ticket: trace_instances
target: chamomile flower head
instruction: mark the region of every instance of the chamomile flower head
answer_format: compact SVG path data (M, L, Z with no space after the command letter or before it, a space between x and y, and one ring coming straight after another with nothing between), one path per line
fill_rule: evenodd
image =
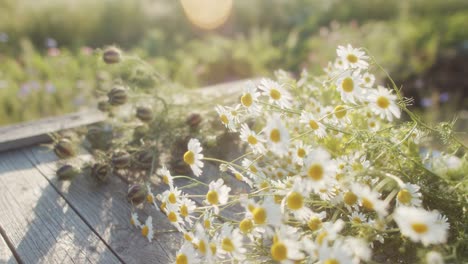
M149 242L151 242L153 238L154 234L152 222L152 217L150 216L148 216L147 220L146 220L144 225L141 225L141 234L148 239Z
M239 230L240 229L234 229L230 224L224 224L221 229L221 231L218 237L219 245L218 244L219 251L218 249L219 254L224 258L234 259L239 260L245 260L245 254L246 250L243 246L243 237Z
M344 241L344 247L348 249L352 254L353 256L353 263L359 263L362 261L368 261L371 259L372 253L371 249L369 247L369 243L362 239L353 237L346 237Z
M322 225L322 229L318 233L316 237L316 243L319 245L328 244L325 242L331 242L337 239L339 232L341 232L345 224L343 220L339 219L334 222L324 222Z
M372 88L375 82L375 76L372 74L368 72L365 72L362 77L362 85L367 88Z
M240 139L243 141L248 143L255 155L256 154L260 154L265 153L266 149L264 145L265 139L260 135L256 133L249 128L247 124L246 125L245 123L241 125L240 135Z
M195 228L196 232L195 234L196 238L195 244L199 254L203 259L204 263L212 263L214 260L214 253L216 253L212 251L210 238L208 232L199 224L197 224Z
M141 225L141 222L139 221L138 214L135 212L134 211L131 215L130 221L131 225L138 227L142 226Z
M170 189L165 191L161 194L160 201L163 203L170 205L178 205L179 202L182 195L182 193L177 187L171 186L171 188Z
M294 215L296 219L300 220L304 220L309 218L313 211L307 206L306 201L308 197L309 192L304 191L302 180L299 178L297 178L289 192L285 196L281 204L285 211L289 211Z
M275 261L279 263L283 263L292 264L299 260L304 259L305 255L302 251L302 244L299 239L296 229L286 225L282 225L277 229L273 238L273 242L271 245L270 250L271 258Z
M209 189L205 197L205 198L204 202L209 205L213 206L215 210L215 213L218 214L219 210L218 206L221 205L226 204L229 198L229 193L231 189L231 188L225 185L223 179L220 178L216 181L212 181L209 185Z
M169 186L172 186L173 184L173 179L170 172L166 167L167 166L162 166L162 168L159 168L156 172L156 174L160 176L163 183Z
M354 224L362 224L367 222L367 219L366 215L362 213L357 211L353 211L351 215L349 217L349 221Z
M286 127L281 120L280 115L273 115L269 120L264 130L265 137L266 137L268 146L270 151L281 157L287 154L289 149L290 140L290 136L288 131Z
M369 186L360 184L353 184L351 189L354 194L358 197L360 205L366 210L371 211L375 211L379 217L383 217L388 214L387 209L388 205L386 202L379 199L380 195L377 191L370 189Z
M187 197L183 197L180 201L179 208L180 215L184 220L187 224L189 226L193 225L192 224L192 219L196 217L192 215L195 209L196 209L196 205L195 202Z
M184 224L184 220L181 215L179 211L179 209L180 209L178 205L172 205L168 204L165 209L165 212L170 223L175 227L176 227L179 232L185 232L184 228L182 227Z
M260 95L259 91L258 91L256 86L252 81L248 81L245 86L241 97L240 100L242 107L246 108L249 113L255 116L259 115L260 114L261 108L259 104L258 103L258 99Z
M188 143L188 149L183 156L184 162L190 166L195 176L200 176L202 172L202 169L204 165L202 161L204 155L201 153L203 149L198 139L196 139L192 138Z
M378 86L377 89L370 91L367 100L368 100L370 109L377 115L383 119L387 119L389 121L393 121L394 116L398 119L401 115L401 111L396 103L396 99L397 99L396 95L392 94L391 91L382 86Z
M201 263L196 251L193 246L193 244L187 241L186 241L179 250L176 255L176 258L174 264L196 264Z
M337 54L339 58L343 61L344 68L347 69L360 69L364 70L368 68L369 64L367 61L368 57L368 56L365 55L365 52L358 48L353 48L349 43L346 47L344 46L338 46L337 50Z
M158 204L157 206L155 199L156 201L154 194L152 193L150 185L148 183L147 188L147 194L146 199L148 203L153 205L158 211L159 209Z
M350 250L341 240L336 240L331 247L326 243L321 244L318 251L319 253L319 261L316 263L325 264L331 264L329 263L338 264L354 264L352 256L352 252Z
M317 137L322 138L326 136L326 132L325 127L321 121L317 118L316 119L315 115L310 112L303 111L301 114L300 119L300 123L301 123L305 124L307 129L313 130L313 132Z
M266 197L263 202L264 203L258 204L247 212L247 216L251 217L256 227L275 226L279 226L282 222L282 218L281 207L276 203L272 197Z
M442 216L436 211L427 211L421 208L401 206L395 209L393 217L403 235L408 237L415 242L422 242L423 245L427 246L431 244L436 244L445 243L447 239L449 226L446 218Z
M215 109L219 116L219 118L221 122L228 130L232 132L236 132L237 130L235 124L235 119L230 110L225 107L218 105Z
M396 198L397 205L401 205L410 206L420 207L422 203L421 198L422 196L420 192L419 193L420 188L419 186L414 184L407 183L400 186L400 190L397 195L397 200Z
M346 103L351 103L355 104L356 102L361 101L363 93L361 88L362 82L361 76L356 72L346 72L337 80L336 84L337 88L340 93L342 101Z
M336 166L335 162L332 160L330 155L324 148L318 148L311 151L307 156L304 161L303 171L304 179L304 184L305 188L309 191L314 190L319 191L321 188L330 186L330 182L331 183L335 181L334 176L335 176Z
M238 181L244 182L251 187L253 186L253 184L251 180L247 177L245 176L233 167L231 166L228 167L230 171Z
M259 88L262 92L262 95L267 96L265 97L269 98L269 103L272 104L278 105L280 108L287 109L291 108L292 104L291 103L292 97L288 91L283 87L283 85L270 79L262 79Z
M293 160L296 164L301 165L303 165L303 162L308 153L311 151L311 147L307 145L304 144L303 141L299 141L294 145L294 149L292 151Z
M326 217L326 213L324 210L323 212L317 213L314 212L310 215L309 215L308 219L305 219L305 223L310 230L314 232L322 228L322 225L323 221Z

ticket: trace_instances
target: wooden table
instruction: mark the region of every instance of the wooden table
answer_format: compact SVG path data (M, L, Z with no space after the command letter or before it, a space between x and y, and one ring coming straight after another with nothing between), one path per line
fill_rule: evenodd
M181 234L174 231L164 214L145 208L144 213L152 216L155 229L155 239L150 243L141 235L140 231L130 225L131 206L126 199L128 184L121 178L113 176L107 184L100 184L83 174L70 181L58 181L55 175L57 167L57 158L51 150L39 144L49 139L45 134L100 121L105 117L97 112L74 114L17 125L0 129L0 195L0 263L170 263L174 261L176 252L181 242ZM201 98L238 95L244 81L218 86L204 88L197 91ZM83 151L75 160L82 161L90 159L90 155ZM207 166L206 171L215 171L216 166ZM155 187L157 192L162 191L162 187Z

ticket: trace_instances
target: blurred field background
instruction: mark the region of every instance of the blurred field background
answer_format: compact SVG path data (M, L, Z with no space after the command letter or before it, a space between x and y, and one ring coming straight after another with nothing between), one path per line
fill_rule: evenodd
M355 46L365 47L403 88L405 95L415 98L415 105L429 121L450 120L457 113L460 120L459 130L467 132L468 103L468 0L414 0L400 1L378 0L255 0L234 0L226 22L216 29L207 30L196 26L187 18L180 1L151 0L0 0L0 126L75 111L93 104L101 85L109 81L109 75L99 61L95 51L108 45L116 45L129 54L135 54L143 58L165 77L189 89L216 83L258 76L271 76L274 70L283 69L298 75L303 68L318 74L335 55L336 46L350 43ZM383 74L379 78L385 81Z

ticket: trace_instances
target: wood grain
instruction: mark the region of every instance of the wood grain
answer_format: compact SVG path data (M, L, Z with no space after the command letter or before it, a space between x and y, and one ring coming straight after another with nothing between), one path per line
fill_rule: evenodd
M107 184L99 184L93 179L84 175L80 175L70 182L62 182L57 180L55 174L57 164L56 155L42 147L34 147L23 151L34 165L63 195L68 202L108 245L126 263L169 263L174 261L175 253L180 246L181 234L173 232L157 233L152 243L148 242L146 238L142 237L139 230L130 225L131 206L126 199L126 193L129 187L121 179L114 176ZM157 212L152 208L148 208L139 216L143 223L147 215L151 215L156 232L162 232L174 229L167 220L164 214ZM91 155L80 155L79 160L88 160Z
M5 231L7 237L12 243L22 262L27 263L119 263L118 259L101 240L77 214L38 171L32 165L22 152L18 151L0 154L0 225Z
M17 262L13 254L9 248L7 244L4 239L0 236L0 263L15 264L17 264Z
M48 134L57 132L63 130L73 128L98 122L104 120L106 116L97 110L90 109L85 111L78 112L57 117L46 118L35 121L22 123L4 127L0 127L0 152L13 149L17 149L21 147L29 146L50 141Z

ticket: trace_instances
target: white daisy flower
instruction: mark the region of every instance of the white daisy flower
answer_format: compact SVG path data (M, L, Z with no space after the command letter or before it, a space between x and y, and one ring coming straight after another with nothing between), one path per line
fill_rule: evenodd
M155 201L156 200L154 195L151 190L149 183L147 186L147 194L146 198L147 202L151 204L159 211L159 208Z
M292 187L288 193L284 197L281 204L282 208L284 208L293 213L296 219L303 220L308 219L312 213L311 209L307 207L305 201L308 196L309 192L304 192L302 180L298 179L294 183Z
M335 178L336 164L332 161L329 153L325 149L321 148L316 149L311 151L307 156L304 161L304 172L305 176L304 187L309 191L313 190L320 191L321 188L326 188L330 186L330 183L335 182Z
M336 84L337 89L340 93L342 101L346 103L351 103L355 104L357 101L361 101L363 93L361 88L362 82L361 76L357 72L351 73L352 72L347 72L337 79Z
M266 197L262 204L257 205L253 208L247 212L247 215L252 217L255 227L264 227L269 225L274 226L279 226L282 222L282 215L280 205L276 204L272 197Z
M196 139L192 138L188 143L188 151L184 154L183 158L185 163L187 163L191 168L195 176L200 176L202 172L202 169L204 165L202 161L204 155L201 153L203 149L198 139Z
M194 248L192 243L186 241L179 250L176 255L176 259L174 263L175 264L196 264L201 263L201 262Z
M184 225L183 219L179 211L179 207L176 205L167 204L165 210L167 217L170 223L180 232L185 232L184 228L181 227Z
M159 198L159 200L163 203L171 205L178 205L182 193L177 187L171 186L170 185L170 189L163 192Z
M267 138L268 146L270 151L281 157L287 154L289 149L290 139L289 133L287 129L284 124L283 124L279 115L275 115L269 119L267 124L264 130L265 137Z
M443 258L441 254L439 252L433 251L431 251L427 253L425 259L427 264L443 264L445 263Z
M255 116L259 114L261 110L261 108L259 104L258 103L258 98L260 94L257 90L256 86L252 81L248 81L245 86L243 93L240 100L242 106L246 108L249 113Z
M166 167L167 166L163 166L163 167L158 169L156 172L156 174L160 176L164 184L171 186L173 185L173 179L170 172Z
M333 243L333 246L330 246L326 243L321 244L318 251L319 261L316 263L323 264L327 264L331 263L336 264L354 264L352 257L352 253L351 253L349 248L345 246L343 242L338 240Z
M333 223L334 222L324 222L322 225L322 229L318 234L316 237L316 241L318 245L328 244L323 242L329 242L333 241L338 238L338 233L342 230L345 224L343 220L339 219L338 220Z
M266 152L266 147L262 144L266 141L262 137L250 129L247 124L246 125L245 123L241 125L240 135L240 139L245 142L247 142L252 149L252 151L256 154L262 154Z
M380 195L378 192L370 189L369 186L360 184L352 184L352 191L359 199L360 205L364 208L370 211L375 211L380 217L384 217L388 214L387 209L388 204L385 202L379 199Z
M296 229L289 226L283 225L275 232L275 236L273 238L273 242L270 249L271 258L276 261L280 263L292 264L299 260L303 259L306 256L302 252L302 245L300 241Z
M154 234L152 222L152 217L150 216L148 216L147 220L146 220L144 225L141 226L141 234L148 239L149 242L151 242L153 238Z
M287 109L291 108L292 104L291 103L292 97L288 91L283 87L283 85L270 79L262 79L260 84L259 89L262 90L262 95L267 96L269 99L269 103L278 105L279 107L283 109Z
M311 149L311 147L307 145L303 145L305 144L301 141L298 141L295 145L293 150L292 151L293 158L293 162L299 165L303 165L304 158L305 158L310 151Z
M141 222L139 221L138 214L135 212L134 211L131 215L131 217L130 221L131 225L138 227L141 227Z
M375 76L372 74L368 72L365 72L362 77L363 82L362 82L364 87L368 88L372 88L375 82Z
M303 111L301 114L300 119L300 123L306 124L306 125L308 129L312 129L314 133L317 137L322 138L326 136L326 132L325 127L313 114L309 112Z
M308 219L306 219L306 223L310 230L312 231L316 231L322 228L323 218L324 220L326 216L326 212L324 211L319 213L314 213L314 212L310 215Z
M218 239L218 247L219 249L217 253L224 258L227 257L230 259L243 260L245 259L245 254L247 250L243 246L243 237L238 229L234 229L230 224L224 224L219 235Z
M213 252L211 242L208 234L204 228L199 224L197 224L196 227L196 239L195 244L200 255L203 256L205 263L213 263L214 259L214 256L215 252Z
M235 121L234 116L233 116L231 111L223 106L217 105L215 108L215 109L219 116L221 122L228 130L232 132L236 132L237 130L235 126Z
M344 246L352 253L353 257L353 263L361 263L361 261L368 261L370 260L372 255L372 251L369 247L369 243L362 239L353 237L347 237L344 241Z
M339 58L343 61L344 68L347 69L351 68L352 69L357 68L362 69L364 70L368 68L369 64L366 60L369 58L365 54L365 52L358 48L353 48L349 43L346 47L342 46L338 46L337 50L337 54Z
M399 119L401 115L401 110L395 102L397 98L396 95L392 94L391 91L379 85L376 90L371 90L369 95L367 99L368 100L370 109L377 115L378 115L383 119L387 119L388 121L392 121L394 116Z
M367 222L367 219L366 215L362 213L357 211L353 211L349 217L349 221L352 223L357 224L362 224Z
M191 226L193 222L192 223L192 218L196 217L192 215L192 214L196 208L196 205L194 201L186 197L184 197L180 200L180 204L179 209L180 215L188 225L189 226Z
M449 225L446 218L435 211L427 211L421 208L408 207L404 206L396 207L393 217L403 235L408 237L415 242L421 242L425 245L445 243L447 240Z
M401 205L410 206L420 207L422 203L421 199L422 195L419 191L420 191L420 187L419 186L414 184L406 183L399 187L401 188L397 195L397 200L396 198L397 205Z
M214 207L215 213L218 214L219 212L219 205L222 205L227 203L229 197L229 193L231 189L231 188L225 185L223 179L220 178L216 181L211 181L209 184L209 189L205 197L204 203L205 203Z
M236 179L242 182L244 182L250 187L254 186L253 185L252 181L237 170L234 167L230 166L229 165L229 169Z

